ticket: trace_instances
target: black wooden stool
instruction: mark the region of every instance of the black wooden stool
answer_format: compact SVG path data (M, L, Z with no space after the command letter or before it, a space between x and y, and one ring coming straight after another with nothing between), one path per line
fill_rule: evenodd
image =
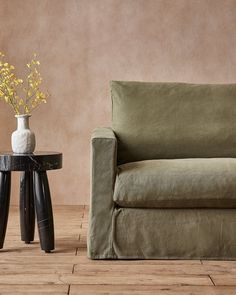
M35 222L35 211L36 211L41 249L47 252L49 252L54 249L54 231L53 216L50 192L46 170L58 169L62 168L62 154L55 152L38 152L31 154L16 154L9 152L2 152L0 155L0 249L3 248L7 225L9 209L11 184L11 171L22 171L20 183L20 216L21 238L25 243L29 243L34 240Z

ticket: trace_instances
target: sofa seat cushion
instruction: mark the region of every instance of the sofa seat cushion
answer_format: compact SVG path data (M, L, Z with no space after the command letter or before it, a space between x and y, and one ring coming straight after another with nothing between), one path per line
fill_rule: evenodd
M114 200L120 207L151 208L236 208L236 159L232 158L190 158L188 159L148 160L128 163L118 166L118 170L115 183L114 194Z

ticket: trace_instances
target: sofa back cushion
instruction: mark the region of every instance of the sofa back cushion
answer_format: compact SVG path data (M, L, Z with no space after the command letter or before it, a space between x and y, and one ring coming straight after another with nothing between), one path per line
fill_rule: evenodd
M111 81L112 109L112 127L118 139L118 164L142 160L155 159L221 157L236 157L236 84L203 84L169 83L131 82Z

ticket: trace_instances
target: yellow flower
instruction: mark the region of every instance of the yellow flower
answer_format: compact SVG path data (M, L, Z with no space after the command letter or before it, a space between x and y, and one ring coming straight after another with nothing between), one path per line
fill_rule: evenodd
M23 105L24 103L23 99L19 99L19 106Z
M24 83L23 79L17 78L14 72L15 67L4 61L4 54L0 52L0 98L6 101L14 110L15 114L29 113L41 103L44 102L45 104L48 94L45 94L40 90L40 86L42 82L41 76L38 70L40 63L36 58L36 54L34 54L34 58L27 64L28 70L29 68L29 73L26 78ZM25 98L20 97L16 94L20 93L25 93Z

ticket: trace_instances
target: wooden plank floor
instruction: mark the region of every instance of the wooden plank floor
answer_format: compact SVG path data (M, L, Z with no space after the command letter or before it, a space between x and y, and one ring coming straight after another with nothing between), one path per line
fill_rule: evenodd
M56 241L56 250L52 253L46 254L40 250L37 233L34 244L27 245L20 241L19 216L17 207L11 207L5 244L0 253L0 294L65 294L70 295L85 294L109 294L116 295L121 294L140 295L144 294L155 295L236 295L236 261L176 261L153 260L125 261L92 261L86 258L86 236L88 224L88 206L55 206L54 210Z

